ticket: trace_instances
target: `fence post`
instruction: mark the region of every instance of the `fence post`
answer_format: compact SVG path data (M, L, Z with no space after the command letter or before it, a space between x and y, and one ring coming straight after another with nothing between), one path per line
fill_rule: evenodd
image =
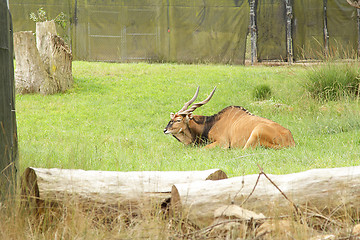
M251 43L251 65L253 65L257 60L257 52L256 43L257 39L256 30L256 10L257 0L251 0L250 3L250 25Z
M3 200L11 201L14 199L8 197L15 193L17 164L17 132L15 114L15 98L13 52L13 33L11 15L8 6L8 2L5 0L0 0L0 12L5 13L6 14L0 15L0 21L4 24L0 24L0 63L2 67L0 69L0 205Z
M323 0L323 6L324 22L324 37L325 57L328 57L329 53L329 35L327 25L327 0Z
M293 52L292 33L292 24L293 12L291 0L287 0L285 1L286 7L286 30L287 48L287 55L288 63L291 64L293 63Z
M358 35L357 50L357 57L359 57L360 55L360 10L359 8L355 9L357 10L357 19ZM360 90L360 86L359 84L359 88Z

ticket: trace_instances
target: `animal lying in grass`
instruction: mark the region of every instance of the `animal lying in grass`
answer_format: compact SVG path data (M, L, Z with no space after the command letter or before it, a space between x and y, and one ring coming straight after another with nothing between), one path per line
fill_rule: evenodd
M193 104L188 110L188 108L197 98L199 91L198 87L194 97L189 101L176 113L171 113L170 117L171 119L164 130L164 134L170 134L185 145L195 144L196 145L206 145L206 148L212 148L218 146L225 148L241 148L245 149L260 146L268 148L279 149L289 147L294 147L295 143L292 135L290 131L276 122L252 114L242 107L236 106L230 106L225 108L215 115L207 116L193 115L193 111L205 104L211 99L216 89L216 87L204 101Z

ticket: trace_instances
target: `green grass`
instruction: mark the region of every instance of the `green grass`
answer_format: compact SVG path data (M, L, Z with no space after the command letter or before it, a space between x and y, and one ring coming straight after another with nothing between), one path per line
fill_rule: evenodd
M261 84L257 86L253 89L253 99L261 101L263 100L267 100L271 98L271 90L270 86L269 86L265 84Z
M16 102L21 173L26 167L69 168L122 171L164 170L201 170L213 168L221 168L230 176L258 173L257 162L267 173L280 174L302 171L307 169L358 165L360 161L360 107L357 99L344 99L340 101L320 103L306 95L303 84L308 69L304 67L258 67L207 65L150 64L143 63L129 64L73 62L73 72L75 83L74 88L66 93L49 96L33 95L17 95ZM163 134L163 130L169 120L169 113L178 111L193 95L197 86L200 86L199 100L205 98L215 86L218 86L214 96L208 104L196 110L195 114L211 115L230 105L238 105L244 107L254 114L271 119L290 129L298 146L292 149L276 150L260 148L254 150L228 149L217 148L209 150L201 148L184 146L173 137ZM265 84L271 87L272 97L269 102L259 103L253 99L252 90L259 84ZM276 103L284 104L278 108Z
M308 80L304 82L305 87L312 97L322 101L334 100L338 100L347 97L359 97L360 85L360 75L358 63L350 62L351 63L342 62L326 61L325 63L311 67L310 71L307 72L307 76Z

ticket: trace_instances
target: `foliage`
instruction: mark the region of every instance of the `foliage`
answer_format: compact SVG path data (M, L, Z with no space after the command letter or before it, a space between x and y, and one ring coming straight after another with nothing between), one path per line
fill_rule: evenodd
M271 89L269 85L265 84L261 84L257 86L256 86L253 91L253 98L256 100L266 100L271 98Z
M30 12L30 19L34 21L35 22L40 22L54 20L54 22L60 26L61 28L65 30L67 26L68 22L68 20L67 15L62 12L57 15L54 19L48 19L48 17L46 12L42 7L37 10L37 13L32 12L31 14Z
M304 85L305 85L305 89L309 92L312 97L322 101L337 100L341 99L345 97L350 97L359 96L360 84L360 78L359 67L357 63L338 63L329 61L322 64L312 67L310 71L308 71L307 76L307 80Z
M46 21L48 20L46 14L46 13L43 8L39 8L37 11L37 14L33 12L31 13L30 14L30 19L34 21L35 22L39 22Z

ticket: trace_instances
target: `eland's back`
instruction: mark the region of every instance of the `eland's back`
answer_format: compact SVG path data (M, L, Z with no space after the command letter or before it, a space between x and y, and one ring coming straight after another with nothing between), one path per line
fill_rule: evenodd
M276 122L252 114L242 107L234 106L229 106L218 113L217 120L209 132L209 138L213 145L218 145L224 147L249 148L253 148L257 146L261 146L278 149L286 147L293 147L295 144L293 137L290 131Z

